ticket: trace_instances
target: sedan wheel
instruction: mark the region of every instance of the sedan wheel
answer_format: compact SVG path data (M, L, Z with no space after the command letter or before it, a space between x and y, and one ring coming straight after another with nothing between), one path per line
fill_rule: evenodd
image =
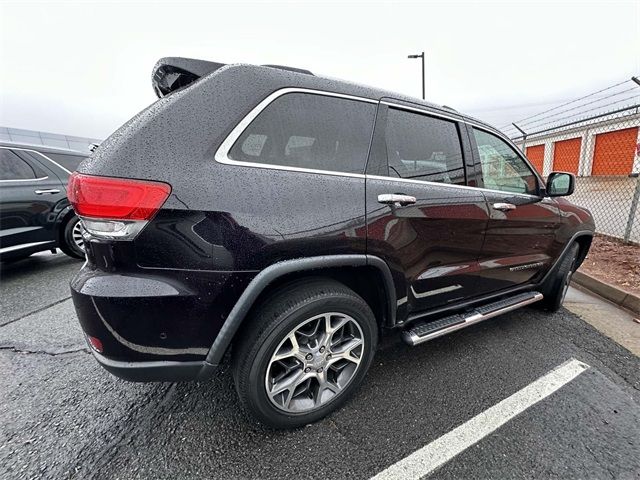
M72 238L74 243L79 250L84 251L83 235L84 229L80 220L74 224L72 231Z
M85 259L85 253L83 239L84 228L80 220L77 216L74 215L69 217L63 225L62 237L59 246L62 251L69 256L79 259Z

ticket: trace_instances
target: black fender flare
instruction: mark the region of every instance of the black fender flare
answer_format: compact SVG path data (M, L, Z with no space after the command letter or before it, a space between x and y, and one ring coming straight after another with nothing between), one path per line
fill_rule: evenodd
M555 272L560 263L566 254L570 247L578 238L585 237L593 238L594 234L594 231L588 230L583 230L577 232L573 234L569 241L565 244L561 253L556 259L551 267L547 271L545 274L537 283L538 286L543 285L548 278ZM582 260L585 258L583 256Z
M384 289L387 297L388 317L391 322L395 323L396 305L396 298L394 282L388 265L384 260L374 256L363 254L352 254L348 255L332 255L311 257L281 261L271 265L258 273L245 289L232 309L208 352L204 365L199 378L206 377L210 368L219 365L226 351L242 322L262 291L270 284L278 278L290 273L304 271L320 271L327 268L344 267L372 266L380 271L384 280Z
M54 224L55 237L57 242L58 247L64 240L64 233L63 228L65 224L65 220L72 215L76 215L72 207L68 202L68 200L64 199L59 204L61 208L57 213ZM65 206L64 203L67 203Z

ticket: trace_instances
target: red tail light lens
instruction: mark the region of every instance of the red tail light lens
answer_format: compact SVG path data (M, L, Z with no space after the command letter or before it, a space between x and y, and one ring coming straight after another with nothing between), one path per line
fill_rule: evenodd
M161 182L105 177L86 175L75 172L70 177L67 189L68 198L77 214L82 217L125 220L149 220L157 211L167 199L171 191L171 185Z
M87 339L90 345L99 353L103 353L103 346L102 342L98 338L91 336L87 335Z

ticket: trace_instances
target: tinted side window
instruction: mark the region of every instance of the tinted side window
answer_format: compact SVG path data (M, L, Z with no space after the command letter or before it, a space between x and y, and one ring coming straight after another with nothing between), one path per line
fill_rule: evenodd
M264 109L251 123L239 137L229 152L229 156L232 160L274 165L353 173L363 173L365 166L374 120L376 105L359 101L313 94L291 93L278 98Z
M0 149L0 180L14 180L31 179L36 178L35 172L30 166L29 164L20 158L14 153L7 149Z
M44 153L44 155L48 157L71 172L76 171L79 165L86 157L79 156L66 154L52 153Z
M507 192L518 193L537 194L537 179L531 169L512 147L495 135L473 128L481 164L483 180L485 188Z
M390 108L388 112L386 131L386 141L389 170L389 175L398 177L455 184L465 184L465 178L462 151L457 125L453 122L416 113Z

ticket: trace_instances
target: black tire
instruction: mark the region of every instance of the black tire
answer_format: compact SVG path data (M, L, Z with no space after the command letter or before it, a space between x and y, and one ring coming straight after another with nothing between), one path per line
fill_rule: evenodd
M244 408L258 420L269 427L281 429L300 427L319 420L345 403L359 387L374 357L378 339L378 329L376 320L368 304L359 296L341 283L328 279L309 279L278 289L255 309L241 328L240 342L232 348L232 369L237 391ZM311 411L290 412L280 409L269 396L266 385L272 356L301 324L327 312L335 312L356 323L363 341L358 364L343 388L324 404L313 406ZM308 371L302 361L293 359L300 364L302 374ZM325 376L329 377L331 366L326 366ZM327 353L334 347L327 347ZM314 402L305 398L305 402ZM324 397L322 393L315 396Z
M85 259L85 253L83 248L78 245L74 239L74 229L79 223L80 219L75 215L71 215L64 223L62 226L61 237L59 244L59 248L67 255L73 258L80 259Z
M563 303L573 274L576 268L579 250L579 246L576 242L569 247L555 272L551 273L550 277L541 288L544 298L539 304L540 307L552 312L559 310Z

